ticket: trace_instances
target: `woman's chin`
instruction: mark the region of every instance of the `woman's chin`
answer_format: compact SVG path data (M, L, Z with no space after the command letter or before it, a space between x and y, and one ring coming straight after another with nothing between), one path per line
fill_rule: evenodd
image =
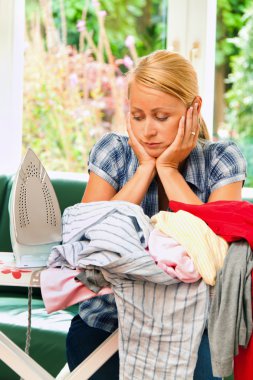
M157 158L166 150L164 149L146 149L148 154L153 158Z

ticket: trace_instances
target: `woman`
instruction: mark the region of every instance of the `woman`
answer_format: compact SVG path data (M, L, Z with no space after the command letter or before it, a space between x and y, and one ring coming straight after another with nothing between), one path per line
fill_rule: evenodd
M82 201L87 202L111 200L125 200L142 206L146 214L150 217L160 211L168 209L168 200L174 200L191 204L199 204L221 200L241 200L241 191L245 175L245 160L236 145L231 142L210 143L206 126L201 115L202 101L198 91L197 76L190 62L178 54L166 51L157 51L141 59L138 64L129 74L129 106L128 137L113 133L105 135L92 149L89 160L90 177ZM67 355L71 371L100 343L117 327L116 308L112 294L101 297L97 297L80 305L80 315L75 317L71 325L67 340ZM195 380L208 380L215 379L212 374L207 333L205 330L199 350L199 356L194 376ZM96 373L91 379L118 379L118 358L115 356Z

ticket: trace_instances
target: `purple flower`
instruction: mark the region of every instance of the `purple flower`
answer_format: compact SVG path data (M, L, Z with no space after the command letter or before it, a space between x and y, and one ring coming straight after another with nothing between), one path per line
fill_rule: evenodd
M80 20L78 21L76 27L77 25L77 29L80 33L81 32L85 30L85 21L84 20Z
M130 48L135 45L135 40L134 36L130 35L125 39L125 43L126 47Z

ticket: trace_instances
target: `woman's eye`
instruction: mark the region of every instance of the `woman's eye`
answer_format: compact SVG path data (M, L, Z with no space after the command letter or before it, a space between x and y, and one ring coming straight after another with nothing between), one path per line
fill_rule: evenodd
M162 121L166 121L168 118L167 114L166 116L159 115L157 115L155 116L157 120Z
M142 116L134 115L132 115L133 119L137 121L140 121L144 118Z

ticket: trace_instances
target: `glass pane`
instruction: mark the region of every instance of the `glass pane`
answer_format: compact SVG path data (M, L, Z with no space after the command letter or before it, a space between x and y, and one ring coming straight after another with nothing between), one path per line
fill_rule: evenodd
M166 0L131 0L90 1L80 0L26 0L26 38L27 42L25 56L23 142L23 150L31 146L42 160L48 170L71 171L83 172L86 168L88 153L95 141L106 132L111 130L125 133L125 115L127 110L125 73L134 65L137 57L166 46Z
M240 146L246 158L248 166L248 175L245 185L253 187L253 113L253 57L252 53L253 41L253 9L251 0L245 0L241 1L233 0L217 0L217 33L216 56L215 114L215 136L224 139L232 139Z

